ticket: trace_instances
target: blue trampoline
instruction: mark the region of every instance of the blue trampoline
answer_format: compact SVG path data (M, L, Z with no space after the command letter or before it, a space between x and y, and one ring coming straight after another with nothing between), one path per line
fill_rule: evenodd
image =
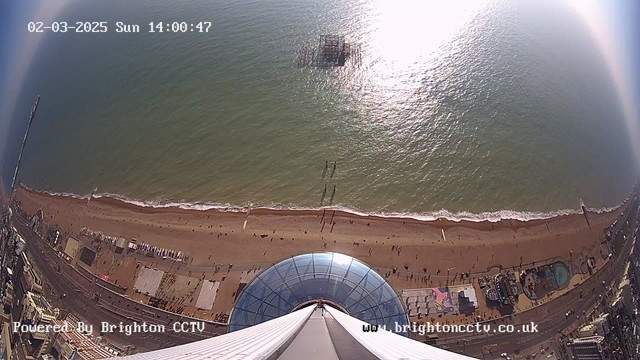
M568 268L564 263L560 262L556 262L554 265L554 274L558 290L559 289L566 287L569 283L571 277L570 272Z

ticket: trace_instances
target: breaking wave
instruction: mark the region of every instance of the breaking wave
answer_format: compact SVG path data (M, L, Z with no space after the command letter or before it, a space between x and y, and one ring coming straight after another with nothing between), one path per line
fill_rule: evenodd
M246 212L249 207L253 209L286 210L292 211L319 210L323 209L341 211L361 216L373 216L391 218L402 218L429 221L440 219L444 219L457 222L462 221L480 222L484 221L497 222L501 220L517 220L522 221L548 219L560 216L583 213L581 209L565 209L548 212L541 212L506 210L479 213L463 212L451 212L447 210L441 210L422 214L416 213L381 212L364 212L360 210L342 206L314 207L305 207L287 206L278 204L262 205L248 205L244 206L207 202L180 202L160 200L136 200L119 194L105 193L95 193L92 198L108 198L113 199L137 206L150 208L178 208L186 210L195 210L200 211L213 210L231 212ZM88 200L91 194L81 195L63 192L52 192L32 189L22 184L28 190L53 196L60 196ZM614 210L621 206L629 199L630 195L617 206L600 208L586 208L591 212L602 213Z

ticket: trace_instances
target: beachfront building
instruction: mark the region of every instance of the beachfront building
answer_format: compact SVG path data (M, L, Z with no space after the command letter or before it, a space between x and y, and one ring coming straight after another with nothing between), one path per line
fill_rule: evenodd
M571 351L573 359L580 360L597 360L606 358L603 350L604 344L604 337L600 336L592 336L588 337L573 339L567 344Z
M11 334L10 323L8 322L3 322L2 327L2 331L0 334L0 359L4 360L13 359L12 352Z
M109 351L107 347L103 347L87 334L78 330L74 325L70 323L65 327L65 322L60 320L55 320L51 323L60 327L63 331L51 333L52 340L52 344L50 352L55 359L68 360L66 359L81 360L85 360L102 359L112 357L116 355L113 351Z
M40 275L36 271L28 259L28 258L24 252L20 255L20 259L24 265L22 267L22 275L20 278L21 285L23 290L35 293L40 294L42 293L42 289L43 283Z
M32 292L27 292L24 301L24 305L22 315L21 324L32 325L50 325L57 317L60 310L52 308L45 298ZM39 356L47 353L50 347L51 342L50 333L47 331L35 330L21 333L22 339L27 349L27 353L37 358Z
M243 289L230 315L230 331L236 331L288 314L310 303L321 301L341 310L353 317L377 326L395 329L396 324L404 330L398 331L405 336L409 333L404 329L408 322L408 317L404 304L388 282L374 270L359 260L343 254L326 252L304 254L287 258L262 271Z
M444 287L426 288L404 289L400 291L400 296L406 306L409 316L417 316L419 320L424 316L440 316L447 313L460 314L471 314L478 308L478 302L475 290L472 284L463 284L461 285L452 285Z
M486 282L485 296L488 301L496 302L505 307L513 306L517 301L519 292L520 292L516 282L515 274L511 273L507 274L499 273L492 279Z
M124 359L232 359L328 360L349 359L467 359L471 358L434 347L408 338L408 318L406 308L398 295L384 278L366 264L352 257L340 253L323 252L298 255L280 261L262 271L245 286L238 298L230 316L230 333L209 339L174 347L130 356Z

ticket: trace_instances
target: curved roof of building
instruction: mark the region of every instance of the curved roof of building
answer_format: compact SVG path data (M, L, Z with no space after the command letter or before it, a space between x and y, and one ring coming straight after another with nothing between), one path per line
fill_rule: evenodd
M300 305L313 300L324 300L342 307L350 315L365 322L386 327L393 332L396 324L403 326L408 324L407 314L402 302L391 286L377 272L361 261L343 254L326 252L327 253L311 253L294 256L283 260L266 269L256 276L240 295L231 314L230 323L230 331L235 331L288 314Z
M294 360L304 359L313 360L317 359L326 360L351 359L368 360L391 359L420 360L472 360L472 358L422 343L418 341L386 331L366 332L362 328L367 326L361 321L343 313L330 305L326 305L323 311L315 306L308 306L283 316L245 329L203 340L168 348L124 357L112 358L112 360L158 360L231 359L238 360L261 359Z

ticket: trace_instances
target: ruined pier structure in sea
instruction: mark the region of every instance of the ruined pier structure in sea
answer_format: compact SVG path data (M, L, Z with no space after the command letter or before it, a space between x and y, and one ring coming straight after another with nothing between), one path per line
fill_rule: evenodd
M317 46L305 44L301 47L298 58L298 67L340 67L345 66L348 62L358 67L361 62L361 46L357 43L351 43L345 42L345 37L341 35L321 35Z

